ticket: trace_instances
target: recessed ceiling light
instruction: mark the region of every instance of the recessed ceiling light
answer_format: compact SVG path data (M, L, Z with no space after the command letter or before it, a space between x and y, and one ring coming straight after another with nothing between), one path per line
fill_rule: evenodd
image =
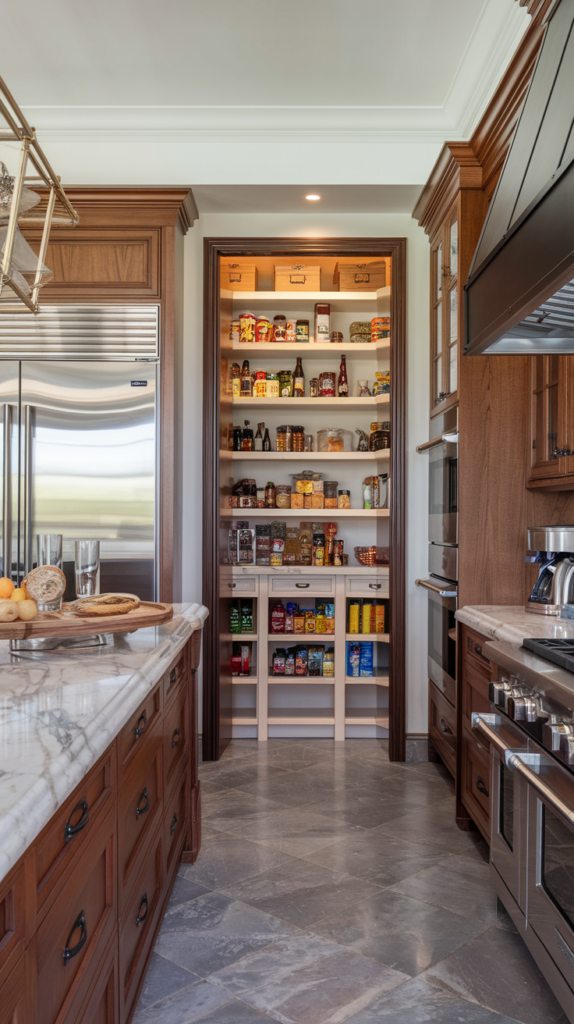
M305 196L306 200L314 202L314 201L318 201L322 199L322 196L321 196L317 194L309 194Z

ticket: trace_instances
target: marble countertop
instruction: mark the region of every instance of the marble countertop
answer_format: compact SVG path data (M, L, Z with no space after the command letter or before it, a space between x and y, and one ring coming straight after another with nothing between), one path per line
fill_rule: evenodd
M465 606L455 613L457 619L461 622L489 638L509 643L520 648L525 638L560 638L570 639L574 638L574 621L562 620L555 616L549 616L528 612L521 606Z
M0 641L0 882L4 878L49 820L104 752L134 711L160 678L194 630L201 628L209 612L204 606L196 604L174 605L174 619L165 625L141 629L131 634L108 634L109 645L95 650L22 656L11 654L8 641Z

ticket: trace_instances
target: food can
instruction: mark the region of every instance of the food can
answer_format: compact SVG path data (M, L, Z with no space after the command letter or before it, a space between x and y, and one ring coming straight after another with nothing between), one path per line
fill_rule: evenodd
M229 339L234 344L239 343L240 339L240 319L236 319L231 321Z
M286 316L279 314L273 318L273 334L272 341L281 343L286 341Z
M335 372L322 372L319 377L319 397L335 397Z
M293 397L293 374L291 370L284 370L278 372L279 390L280 397Z
M286 341L289 343L296 343L297 339L297 319L287 319L286 324Z
M272 339L272 325L269 319L265 317L261 317L256 321L255 334L255 340L259 343L269 343Z
M265 398L267 395L267 376L265 371L257 371L256 379L254 383L253 394L255 398Z
M298 342L309 343L309 321L307 320L301 319L296 321L296 341Z
M376 317L371 320L371 341L374 342L390 337L390 317Z
M336 344L343 344L343 332L331 332L331 343Z
M257 319L253 313L249 312L240 313L240 344L253 343L255 339L255 327Z

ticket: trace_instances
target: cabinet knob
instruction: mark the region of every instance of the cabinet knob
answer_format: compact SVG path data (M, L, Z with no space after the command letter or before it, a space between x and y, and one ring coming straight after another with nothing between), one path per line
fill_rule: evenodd
M170 673L170 685L173 685L176 681L176 674L177 676L176 668L173 668Z
M76 956L86 943L87 937L87 930L84 911L80 912L74 923L67 939L65 948L63 952L63 956L64 966L66 966L69 960ZM70 943L73 935L80 928L80 938L75 946L70 947Z
M443 732L443 733L452 735L452 731L445 721L443 717L440 720L440 727Z
M65 825L64 834L64 842L67 843L87 825L89 820L89 810L87 802L83 797L72 811ZM75 825L72 825L72 818L81 810L82 815Z
M147 787L145 787L140 796L136 808L136 819L138 819L142 814L146 813L149 808L149 799L147 789Z
M233 589L236 587L236 583L234 582L229 583L229 581L227 585L229 589Z

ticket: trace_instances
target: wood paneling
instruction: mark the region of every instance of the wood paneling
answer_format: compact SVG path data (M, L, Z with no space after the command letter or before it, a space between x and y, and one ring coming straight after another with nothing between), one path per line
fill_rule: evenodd
M137 301L160 298L159 259L161 230L141 230L127 229L108 231L104 229L84 230L78 228L67 232L52 233L45 262L55 275L42 291L43 302L50 302L66 299L83 302L98 298L108 299L120 292L123 301Z

